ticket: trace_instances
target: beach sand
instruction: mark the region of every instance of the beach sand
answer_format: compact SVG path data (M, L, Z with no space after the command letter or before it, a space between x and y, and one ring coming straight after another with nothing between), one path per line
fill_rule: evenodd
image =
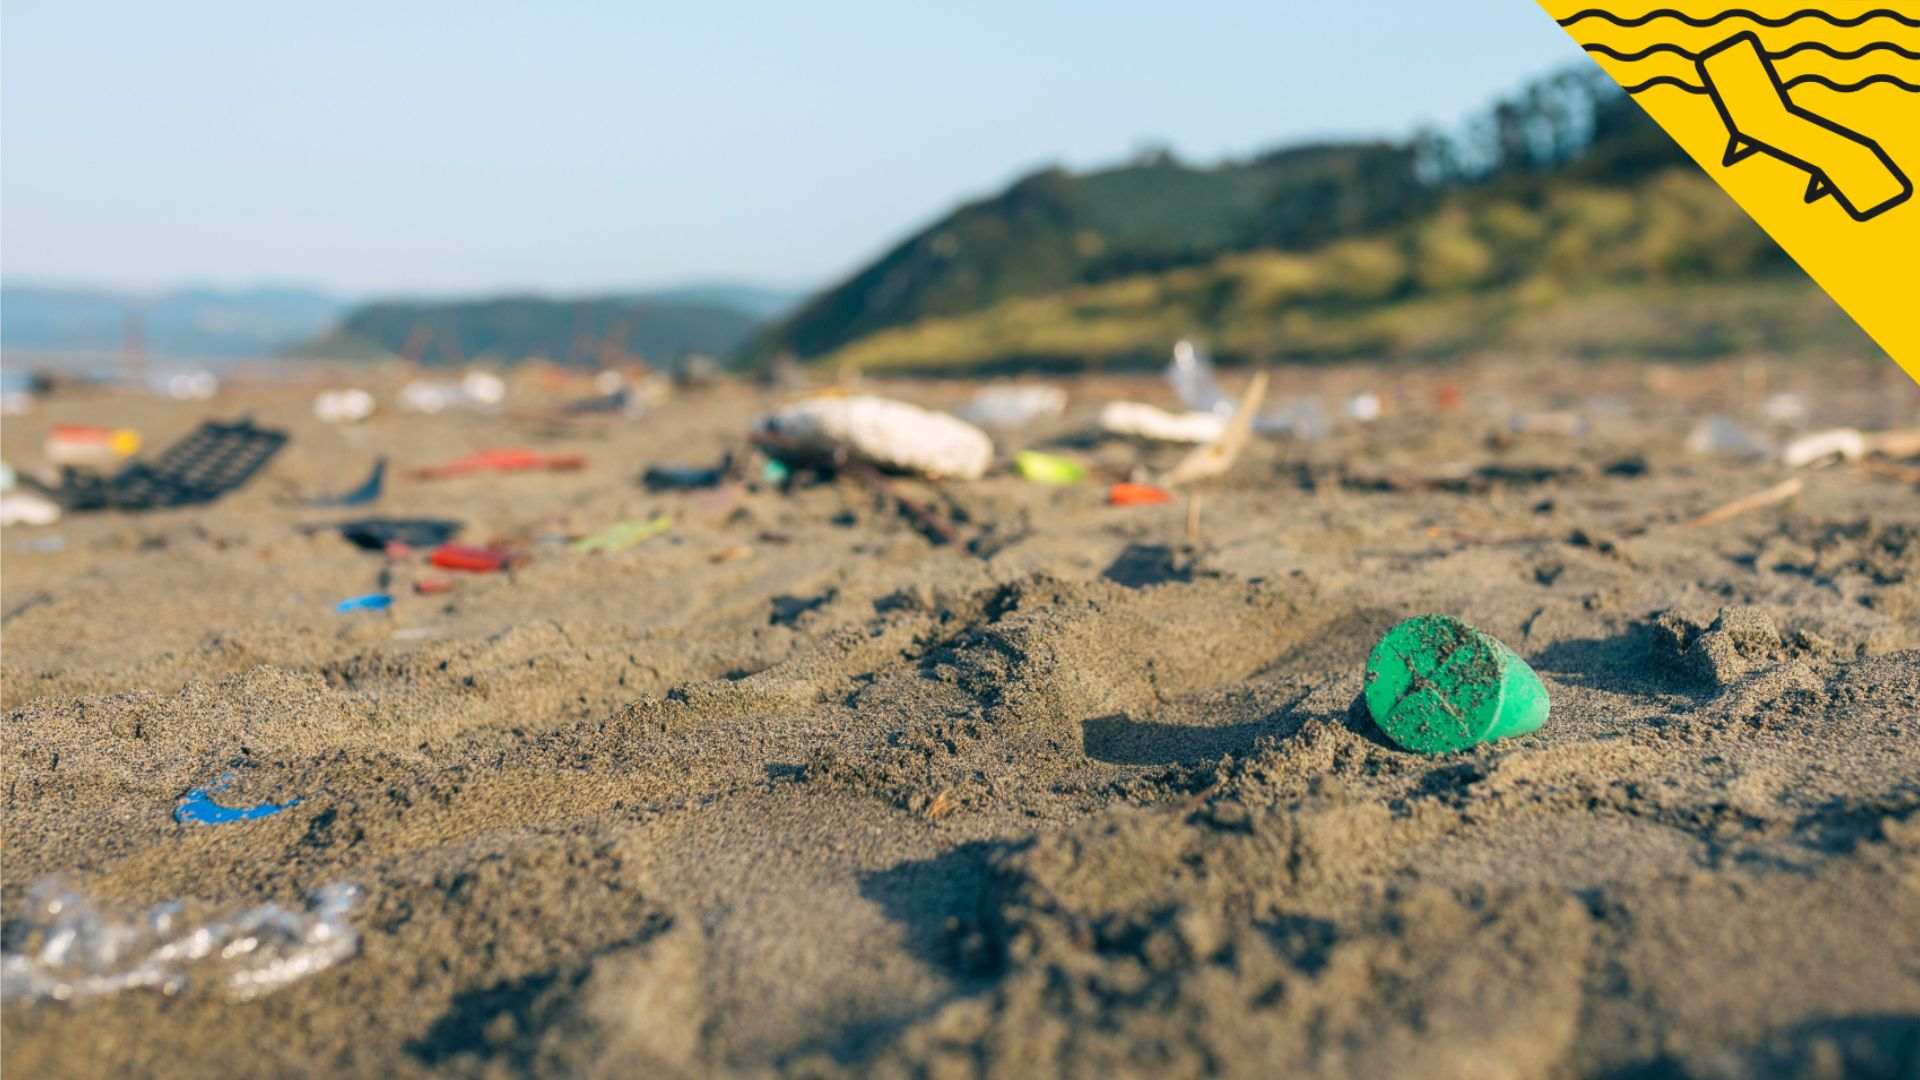
M208 509L71 516L49 529L7 529L4 559L4 913L14 920L32 883L51 874L124 911L179 897L215 912L357 883L359 955L254 1001L231 1002L204 976L176 995L136 990L73 1002L9 1003L0 1026L6 1075L1587 1076L1916 1075L1920 1062L1920 497L1912 481L1852 466L1810 470L1794 501L1695 529L1692 517L1784 479L1780 467L1688 454L1682 440L1700 415L1729 411L1757 430L1764 393L1800 391L1819 422L1886 427L1920 423L1920 389L1891 367L1669 369L1512 362L1443 370L1346 367L1278 371L1273 396L1381 391L1390 413L1317 442L1261 440L1192 506L1107 507L1101 484L1046 488L1011 477L896 489L944 509L963 542L937 546L860 481L652 495L636 481L647 465L715 461L778 396L743 384L687 391L642 419L560 421L543 407L564 394L523 389L505 415L396 416L330 429L307 415L312 387L236 387L205 404L76 391L4 424L5 459L33 470L48 422L131 424L157 448L211 415L288 427L293 442L251 485ZM1359 703L1366 653L1391 624L1427 610L1454 614L1503 640L1535 667L1553 700L1539 733L1439 758L1389 745ZM367 515L457 517L466 541L513 540L533 556L512 574L461 574L452 593L415 595L424 565L357 550L321 524ZM1104 399L1171 400L1157 379L1077 379L1069 416L1006 443L1077 455L1108 481L1180 454L1087 436ZM494 445L586 454L582 472L415 480L406 471ZM230 774L225 803L300 800L272 818L214 826L175 823L182 794ZM656 512L672 530L622 553L579 554L551 541ZM351 487L380 453L395 465L386 499L365 511L301 509L298 499ZM1583 409L1590 434L1500 436L1513 411ZM899 382L878 391L936 406L963 401L969 385ZM339 615L335 602L376 589L387 574L390 611ZM1434 406L1451 383L1466 406Z

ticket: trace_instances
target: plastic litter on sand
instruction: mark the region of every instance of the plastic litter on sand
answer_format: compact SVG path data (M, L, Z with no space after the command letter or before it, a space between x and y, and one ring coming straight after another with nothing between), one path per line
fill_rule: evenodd
M213 825L255 820L271 816L298 804L300 800L296 798L283 803L263 802L247 807L230 807L215 801L214 796L224 790L232 780L230 775L211 785L191 789L176 807L173 816L177 823Z
M1064 413L1067 402L1066 392L1054 386L1017 384L987 387L979 392L972 400L953 410L954 416L988 430L1017 430L1039 421L1058 418Z
M1066 457L1035 451L1023 451L1015 456L1015 467L1022 477L1031 482L1055 486L1068 486L1082 482L1088 476L1085 467L1078 462Z
M345 599L338 602L335 606L336 612L345 613L364 611L384 611L392 605L392 597L384 593L371 593Z
M576 552L616 552L625 550L667 531L672 525L672 519L665 515L656 515L647 519L635 519L619 522L596 533L573 542L569 547Z
M1536 730L1547 720L1550 704L1546 688L1525 661L1497 639L1446 615L1428 614L1405 620L1388 631L1374 648L1366 663L1364 699L1376 724L1398 746L1421 753L1447 753Z
M184 992L195 978L211 981L230 997L243 1000L260 996L338 964L358 953L360 938L347 916L362 895L359 887L335 883L314 892L305 911L292 911L270 902L204 921L189 920L185 903L160 903L133 917L99 909L87 897L56 879L45 879L28 889L24 913L10 923L7 948L0 956L0 998L8 1002L71 1001L136 989L153 989L169 995Z
M863 463L890 470L939 479L977 479L984 474L993 457L992 441L983 431L958 418L903 402L871 396L813 398L766 414L754 426L755 440L766 452L790 464L834 466Z

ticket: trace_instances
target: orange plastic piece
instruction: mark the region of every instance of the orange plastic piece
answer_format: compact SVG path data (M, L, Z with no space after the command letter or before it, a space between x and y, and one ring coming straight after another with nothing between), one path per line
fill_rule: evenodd
M1163 504L1173 501L1173 495L1164 489L1147 484L1122 482L1111 486L1108 495L1108 504L1116 506L1134 506Z
M560 471L573 471L585 468L586 458L581 455L550 455L523 448L501 448L480 451L444 464L417 470L415 476L426 479L450 477L479 472Z

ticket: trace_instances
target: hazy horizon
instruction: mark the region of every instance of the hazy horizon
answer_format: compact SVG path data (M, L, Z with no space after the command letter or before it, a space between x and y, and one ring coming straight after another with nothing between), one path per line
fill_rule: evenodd
M1581 54L1533 5L1440 11L1406 0L1289 12L1238 2L1204 14L1142 3L908 11L877 3L824 15L757 3L646 11L595 4L542 13L506 5L386 9L362 2L294 12L227 3L168 11L120 2L83 9L25 0L5 5L1 271L9 281L151 292L198 282L223 289L277 281L354 297L631 291L713 280L802 289L823 286L952 207L1049 162L1080 168L1122 160L1141 143L1162 143L1201 164L1315 137L1403 135L1422 122L1449 124L1525 79Z

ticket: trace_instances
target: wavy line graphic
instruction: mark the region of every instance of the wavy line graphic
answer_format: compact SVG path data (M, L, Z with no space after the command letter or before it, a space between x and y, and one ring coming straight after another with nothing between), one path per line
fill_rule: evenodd
M1891 75L1881 74L1872 75L1853 83L1839 83L1818 74L1803 74L1782 83L1783 89L1790 90L1802 85L1817 84L1838 92L1853 92L1869 85L1888 83L1908 92L1920 93L1920 84L1910 83ZM1637 94L1657 86L1670 86L1690 94L1705 95L1709 93L1705 86L1689 83L1678 77L1662 75L1624 88L1627 94Z
M1854 60L1876 52L1889 52L1909 60L1920 60L1920 51L1909 50L1894 42L1874 42L1850 51L1839 50L1820 42L1802 42L1782 50L1762 52L1769 59L1786 59L1804 52L1818 52L1838 60ZM1656 44L1637 51L1627 52L1602 44L1587 44L1582 47L1588 52L1606 56L1617 61L1631 62L1643 60L1657 54L1670 54L1692 61L1698 60L1703 52L1671 44Z
M1732 9L1702 18L1669 8L1656 9L1636 17L1623 17L1606 10L1594 8L1582 10L1556 21L1565 28L1588 19L1599 19L1624 28L1637 28L1663 18L1671 18L1691 27L1704 28L1729 20L1743 18L1769 28L1777 28L1805 19L1817 19L1836 27L1851 28L1879 18L1889 19L1907 27L1920 28L1920 19L1889 9L1876 9L1851 17L1840 17L1820 10L1802 9L1778 18L1769 18L1749 9Z

